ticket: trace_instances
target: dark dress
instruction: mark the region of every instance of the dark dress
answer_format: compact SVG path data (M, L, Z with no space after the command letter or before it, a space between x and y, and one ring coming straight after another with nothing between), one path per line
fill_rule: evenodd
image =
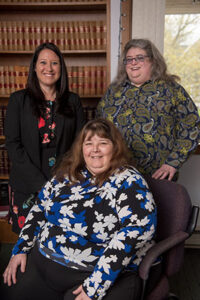
M11 167L9 177L9 192L10 206L9 221L12 225L12 231L19 233L24 224L26 216L35 201L35 197L40 189L51 176L51 169L55 162L63 156L65 152L69 150L75 138L85 123L83 110L79 96L77 94L70 92L66 95L66 99L65 103L72 107L73 113L69 115L58 113L54 114L55 102L47 102L47 110L45 116L39 119L33 113L32 100L26 88L15 92L11 94L8 104L7 109L4 128L6 140L6 146L11 163Z
M51 170L55 163L56 159L56 133L55 135L56 127L55 102L56 101L47 101L46 113L43 118L41 116L38 122L38 126L40 138L40 143L41 165L41 170L46 178L46 180L50 179L51 175ZM12 225L12 230L17 233L19 233L24 224L27 215L34 202L35 197L37 196L37 192L35 193L24 193L12 190L9 185L10 204L9 215L9 221Z

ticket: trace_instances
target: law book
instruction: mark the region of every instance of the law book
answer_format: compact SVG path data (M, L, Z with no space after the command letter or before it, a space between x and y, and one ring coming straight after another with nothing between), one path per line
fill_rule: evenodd
M57 33L58 37L58 45L61 51L65 49L65 34L64 23L63 21L59 21L57 25L58 31Z
M68 66L67 69L68 76L69 88L71 92L72 90L72 66Z
M84 89L84 67L82 66L78 66L78 92L79 96L81 96L85 93L83 93Z
M7 23L6 21L2 21L2 43L3 49L1 50L8 50L8 45L7 30Z
M0 136L3 136L3 106L0 106Z
M4 127L5 121L6 111L6 107L5 105L1 105L0 108L0 136L3 136L4 134Z
M102 84L102 94L104 94L106 92L107 88L107 70L106 66L102 66L102 74L103 72L102 79L103 77Z
M34 43L35 47L38 47L41 43L41 25L40 21L35 21L34 24Z
M55 20L52 24L53 38L53 43L59 47L59 41L58 37L59 35L59 31L58 22L56 21Z
M15 22L17 23L17 50L22 51L24 50L23 39L23 23L24 22L20 21Z
M80 36L79 27L79 23L78 21L74 21L73 26L74 24L74 31L73 29L74 33L74 44L75 48L73 49L78 50L80 50Z
M8 67L9 79L9 91L10 89L9 93L13 93L15 90L14 74L14 67L13 65L9 65Z
M76 66L72 66L72 91L76 93L78 93L78 67Z
M68 24L68 28L69 36L68 40L69 46L69 50L75 50L75 46L74 31L74 23L73 21L69 21Z
M12 30L12 23L11 21L7 21L7 38L8 50L11 50L9 51L13 50L12 43L12 38L13 40L12 33L13 35Z
M13 51L17 51L18 49L18 40L17 25L17 21L12 21L12 49Z
M88 95L86 96L90 95L90 66L85 66L84 69L84 95Z
M95 45L96 45L95 49L98 50L102 49L102 23L99 19L96 23L96 34Z
M15 86L15 90L20 90L20 73L21 67L19 65L15 65L14 68L14 78Z
M3 50L3 28L2 21L0 21L0 50Z
M28 67L26 66L21 66L20 69L20 88L22 88L22 89L26 88L28 73Z
M106 20L102 21L102 49L105 50L107 49L107 30L106 21L104 21Z
M29 21L25 21L23 22L24 28L24 48L26 51L30 51L31 50L30 48L29 33Z
M5 65L4 68L4 86L5 94L8 95L10 94L9 79L9 74L8 65Z
M96 91L97 95L102 95L102 83L103 79L102 72L102 66L97 66L96 69L96 82L97 86Z
M91 66L90 71L90 95L95 95L96 93L96 79L97 81L96 74L96 66Z
M80 21L78 27L79 25L79 36L80 50L82 50L86 49L85 33L84 31L85 29L84 22L82 21Z
M94 21L89 21L90 23L89 22L90 26L90 50L95 50L96 48L96 22Z
M4 82L4 66L0 66L0 95L5 95Z
M45 43L47 40L47 22L46 21L42 21L41 24L41 43Z
M91 49L90 34L90 21L85 21L84 24L84 34L85 48L84 46L83 50L89 50Z
M70 28L70 26L69 22L64 22L64 26L65 40L65 50L70 50L71 48L71 44L70 35L71 37L69 26Z

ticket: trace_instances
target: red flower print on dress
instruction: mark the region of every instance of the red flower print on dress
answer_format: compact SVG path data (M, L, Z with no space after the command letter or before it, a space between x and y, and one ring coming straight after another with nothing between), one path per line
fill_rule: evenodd
M43 141L42 142L43 144L48 143L50 142L50 138L49 140L48 135L46 132L43 137Z
M44 127L45 125L45 121L41 116L38 123L38 128Z
M54 121L50 126L49 124L49 129L53 130L54 128L55 130L56 125Z
M18 219L18 224L21 229L24 225L25 221L25 217L24 216L20 216Z

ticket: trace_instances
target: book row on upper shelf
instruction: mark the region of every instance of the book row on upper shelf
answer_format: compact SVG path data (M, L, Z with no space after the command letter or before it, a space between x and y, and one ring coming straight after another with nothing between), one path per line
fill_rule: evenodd
M105 91L107 86L106 73L107 73L106 66L68 66L67 69L68 70L69 86L70 90L77 93L81 96L99 96L103 95ZM13 92L17 90L25 88L27 80L28 74L28 66L22 66L16 65L18 66L5 65L7 66L0 66L0 95L5 96L3 95L8 95Z
M52 42L58 46L62 50L106 50L107 40L106 36L107 34L106 22L102 19L97 21L24 21L0 21L0 51L34 51L37 46L46 41Z

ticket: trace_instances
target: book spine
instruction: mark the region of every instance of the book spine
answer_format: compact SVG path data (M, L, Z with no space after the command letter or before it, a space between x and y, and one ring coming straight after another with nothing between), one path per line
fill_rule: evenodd
M78 93L78 67L76 66L72 66L72 90L74 93Z
M0 66L0 95L5 95L4 82L4 66Z
M96 48L96 22L94 21L90 21L90 50L95 50Z
M16 51L17 49L18 51L18 38L17 27L17 23L18 22L14 21L12 23L12 50Z
M11 65L8 66L9 81L9 93L13 93L15 91L14 76L14 67Z
M5 65L4 68L4 80L5 78L4 83L5 94L8 95L10 94L9 81L9 76L8 65Z
M8 43L7 41L8 45L8 50L13 50L12 43L12 38L13 40L12 33L12 23L11 21L7 21L7 39Z
M23 23L24 22L20 21L15 22L17 23L17 50L21 51L24 50L23 39Z
M91 66L90 77L90 83L91 81L90 88L90 95L93 95L93 97L96 93L96 66Z
M59 29L58 36L59 44L58 42L59 46L59 47L61 51L65 49L65 33L64 26L64 22L60 21L59 23L58 21L58 27Z
M79 66L78 69L78 92L79 96L82 96L84 92L84 68L83 66Z
M102 66L103 77L102 90L102 94L104 94L106 92L107 88L107 70L106 66Z
M102 94L102 66L97 66L96 71L97 72L96 77L97 88L96 92L98 96L101 96Z
M6 21L2 21L2 38L3 50L8 50L8 46L7 31L7 23Z
M69 90L72 91L72 68L73 67L69 66L67 68L68 77L69 85Z
M89 94L90 96L90 66L85 66L84 69L84 95L88 96Z

